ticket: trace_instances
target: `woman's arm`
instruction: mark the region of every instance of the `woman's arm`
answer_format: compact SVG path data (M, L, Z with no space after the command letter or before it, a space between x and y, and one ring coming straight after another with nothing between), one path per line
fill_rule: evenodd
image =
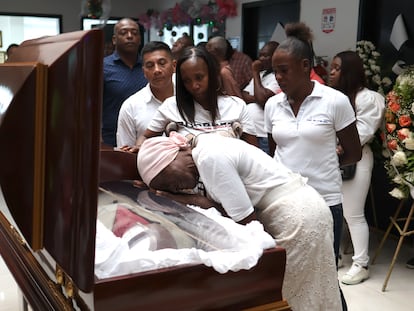
M337 136L340 144L343 150L343 153L339 155L339 159L340 165L344 165L356 163L361 159L362 155L362 149L355 121L343 129L337 132Z
M254 135L253 135L243 132L241 138L243 140L250 144L255 146L257 147L259 146L258 143L257 137Z
M174 193L157 190L156 193L158 195L163 196L175 201L183 204L187 204L202 207L200 208L207 209L213 207L217 209L224 216L228 217L227 213L226 213L221 204L212 200L207 197L200 194L194 194Z

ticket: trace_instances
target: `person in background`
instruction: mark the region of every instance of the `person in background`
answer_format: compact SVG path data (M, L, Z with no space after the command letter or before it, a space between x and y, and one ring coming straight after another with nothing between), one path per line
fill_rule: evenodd
M252 63L252 59L248 55L233 48L230 42L226 40L227 47L226 58L233 72L235 79L240 87L241 90L243 90L251 80L253 76L251 69Z
M7 60L12 54L15 48L16 49L19 45L20 44L13 43L9 45L6 51L6 62Z
M185 50L181 58L177 61L176 72L176 96L166 99L157 111L141 139L139 144L147 138L162 135L168 126L174 126L176 131L186 136L197 136L202 133L218 132L222 133L226 132L257 146L255 127L249 117L245 102L240 98L223 94L220 83L219 66L214 57L203 48L194 47Z
M275 238L277 245L286 249L286 268L282 291L283 296L288 302L292 310L341 310L341 306L333 246L332 218L328 206L321 196L306 183L306 178L294 173L259 149L240 140L212 134L199 134L192 150L184 137L172 131L169 137L159 137L147 139L143 144L138 154L137 165L142 180L153 189L165 191L158 193L181 203L197 205L203 208L217 207L225 215L242 224L258 219L263 225L265 230ZM194 189L201 180L207 193L207 197L200 194L188 194L188 189Z
M265 106L265 128L268 134L270 152L276 160L280 161L290 169L308 178L309 184L319 192L324 198L331 210L334 221L334 248L337 262L338 260L343 223L342 195L341 191L342 181L339 165L353 164L361 159L361 146L357 130L355 114L347 96L336 90L310 79L313 53L309 43L310 29L302 22L294 33L278 46L272 57L272 66L282 92L270 98ZM338 140L344 151L338 158L337 149ZM345 299L342 294L343 309L347 310Z
M141 42L141 37L138 24L133 20L129 18L123 18L114 27L113 43L115 47L114 53L104 58L103 71L103 96L102 119L102 143L112 147L116 146L116 140L117 120L122 103L130 96L138 91L146 85L147 81L143 73L141 60L139 54L139 49Z
M215 57L220 66L220 74L224 92L228 95L236 96L243 99L241 89L235 78L232 70L229 63L226 59L227 47L227 43L224 37L217 36L209 39L206 45L207 51Z
M129 97L122 105L119 113L117 131L117 147L126 151L137 152L136 144L138 139L145 131L157 110L165 99L175 94L175 87L172 78L174 72L176 63L172 55L171 50L168 45L162 42L153 41L146 44L143 48L141 54L143 65L144 76L148 80L148 84L139 91Z
M174 42L171 49L173 57L176 60L178 60L181 56L185 48L194 46L194 42L193 40L188 34L184 33L183 35Z
M369 229L365 215L365 202L369 189L374 161L373 154L369 143L372 139L379 128L384 117L385 103L385 98L380 94L367 88L367 83L363 63L361 59L355 51L346 51L338 53L333 59L330 68L329 85L347 95L354 109L356 116L356 124L362 148L362 159L357 163L355 175L352 180L344 180L342 184L343 202L343 206L344 216L348 226L354 250L353 263L347 273L343 275L341 282L350 285L357 284L363 281L369 277L368 262Z
M274 41L269 41L259 50L259 58L252 63L253 78L243 91L243 98L247 104L247 107L250 117L253 121L256 127L256 134L258 139L259 147L264 151L269 154L268 139L267 134L264 128L264 108L265 104L269 98L280 92L280 88L276 80L272 67L272 56L279 43Z

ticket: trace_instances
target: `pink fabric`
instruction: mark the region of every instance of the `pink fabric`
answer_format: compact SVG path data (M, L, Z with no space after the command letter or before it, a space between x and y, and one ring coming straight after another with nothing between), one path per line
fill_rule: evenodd
M165 137L163 136L150 138L145 140L139 150L137 158L137 165L139 173L144 183L149 186L152 180L166 167L175 159L179 151L184 149L189 148L188 140L183 136L175 132L171 132L169 137Z

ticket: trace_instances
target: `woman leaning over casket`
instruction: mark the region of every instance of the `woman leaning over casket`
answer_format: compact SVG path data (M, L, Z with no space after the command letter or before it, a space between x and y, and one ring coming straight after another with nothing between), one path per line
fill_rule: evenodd
M333 249L333 225L331 213L323 198L308 184L306 178L292 172L258 148L243 141L212 134L199 134L191 147L185 137L173 132L167 137L156 137L145 140L138 154L138 168L143 181L152 188L162 190L162 194L182 203L193 204L206 208L213 206L222 208L227 215L237 222L246 223L256 219L263 223L266 231L273 235L278 245L286 249L287 257L285 277L282 292L284 297L294 310L342 310ZM200 181L203 182L208 198L198 194L186 194L188 189L194 189Z

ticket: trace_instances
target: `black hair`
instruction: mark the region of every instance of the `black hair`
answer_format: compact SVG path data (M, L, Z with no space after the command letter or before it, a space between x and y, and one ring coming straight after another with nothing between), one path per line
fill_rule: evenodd
M225 58L228 62L230 60L234 53L234 49L229 40L226 39L226 40L227 49Z
M367 81L364 68L362 59L360 57L357 52L351 51L344 51L335 55L334 58L337 57L341 59L341 66L339 80L338 79L338 85L334 87L346 95L347 95L350 100L352 105L355 110L355 99L358 92L367 86Z
M219 65L213 56L203 48L197 47L191 47L185 49L181 57L178 59L176 69L176 97L178 110L183 119L191 122L195 122L195 113L194 100L192 96L185 87L181 75L181 67L184 62L192 58L200 58L206 63L208 70L208 106L213 122L217 119L218 111L217 97L221 92L221 83L219 73Z
M20 44L13 43L11 44L10 44L6 50L6 54L8 55L10 50L11 49L15 47L18 47L19 45Z
M287 36L287 40L281 43L278 48L284 49L290 54L291 54L299 59L308 59L312 68L313 64L314 53L312 44L313 36L311 29L303 22L298 22L296 23L289 23L285 25L285 32Z
M172 53L170 48L166 43L159 41L151 41L144 45L144 46L141 52L142 59L145 54L160 50L163 50L167 52L171 57L172 59Z

